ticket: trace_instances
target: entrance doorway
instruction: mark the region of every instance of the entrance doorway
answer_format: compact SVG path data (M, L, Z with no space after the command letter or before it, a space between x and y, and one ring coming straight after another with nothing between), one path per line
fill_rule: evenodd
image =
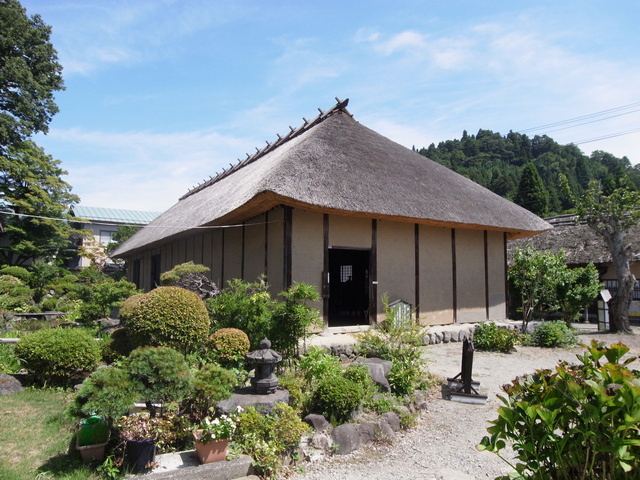
M330 248L329 253L329 310L328 327L364 325L369 325L369 286L370 250Z

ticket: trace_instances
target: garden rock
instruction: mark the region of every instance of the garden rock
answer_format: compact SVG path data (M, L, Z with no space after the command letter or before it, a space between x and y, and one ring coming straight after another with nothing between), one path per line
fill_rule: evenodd
M368 369L369 375L374 382L379 386L381 391L390 393L391 389L387 376L391 370L392 366L392 361L384 360L377 358L358 358L354 363L357 365L366 365Z
M238 406L245 408L249 406L254 406L259 413L266 414L271 413L276 403L281 402L289 404L290 395L287 390L278 388L275 393L263 395L255 393L252 387L244 387L236 392L233 396L226 400L219 402L216 406L216 412L220 414L230 414L236 411Z
M383 441L393 441L396 435L394 431L387 421L381 417L377 424L376 435L376 439Z
M360 437L362 447L363 446L367 445L375 441L376 424L371 422L366 422L368 423L363 423L358 426L358 430Z
M179 281L174 285L194 292L203 300L217 296L221 293L217 285L202 273L190 273L181 277Z
M323 415L317 414L310 414L304 417L303 421L309 425L317 432L323 432L328 431L331 425L326 419Z
M353 424L344 424L335 428L332 433L333 442L337 447L336 454L345 455L351 453L361 447L361 444L359 432Z
M12 376L7 374L0 374L0 395L7 395L23 391L24 389L20 382Z
M399 416L394 412L386 412L381 415L381 416L388 424L394 432L398 432L401 428Z
M326 433L315 433L308 444L315 449L320 450L324 452L330 452L332 447L332 441L330 436Z

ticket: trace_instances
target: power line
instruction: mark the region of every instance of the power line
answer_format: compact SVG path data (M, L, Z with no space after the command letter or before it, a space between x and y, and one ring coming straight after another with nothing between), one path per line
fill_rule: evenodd
M634 129L626 131L602 136L584 140L576 142L572 142L573 144L578 145L598 141L625 135L633 133L640 132L640 128L636 128L638 129Z
M526 128L527 129L517 130L518 133L522 133L544 129L569 124L610 114L610 113L617 112L640 106L640 102L633 103L605 110L585 115L538 126ZM621 114L592 121L596 122L617 116L625 115L632 112L619 113Z

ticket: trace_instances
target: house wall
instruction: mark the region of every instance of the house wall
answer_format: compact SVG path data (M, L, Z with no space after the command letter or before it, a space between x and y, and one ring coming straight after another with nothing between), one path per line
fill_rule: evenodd
M500 232L487 232L487 246L488 292L489 312L488 319L494 321L500 321L505 319L507 307L506 282L507 261L506 256L506 243L505 234Z
M390 303L400 299L409 304L415 309L415 257L414 224L383 221L379 221L377 228L377 259L378 285L377 290L379 297L377 308L377 321L384 321L384 307L381 297L386 294Z
M487 320L486 305L485 258L484 253L484 232L476 230L466 230L456 229L455 242L456 268L457 322L464 323Z
M444 228L429 227L422 225L419 229L418 245L419 249L419 301L418 306L421 325L440 325L453 323L454 319L453 278L453 259L451 242L452 236L452 229Z
M385 293L390 301L403 300L416 309L422 325L433 325L505 319L505 261L503 233L433 227L408 223L329 215L325 225L325 215L294 208L291 213L291 253L290 277L292 282L313 284L322 292L322 274L326 257L325 238L328 248L365 249L377 252L376 259L372 258L371 291L376 293L376 312L370 312L373 320L382 320L384 313L382 297ZM161 255L162 272L188 260L203 264L211 269L210 278L221 288L233 277L253 281L264 272L273 294L287 289L286 252L286 207L279 207L247 221L242 226L205 230L191 237L174 241L128 260L141 259L140 284L147 290L152 288L150 268L152 255ZM315 305L324 315L322 299ZM132 268L128 273L132 280Z

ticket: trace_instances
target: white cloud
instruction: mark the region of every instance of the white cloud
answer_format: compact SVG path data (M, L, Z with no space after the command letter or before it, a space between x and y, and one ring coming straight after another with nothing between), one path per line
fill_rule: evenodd
M70 172L66 180L74 187L74 193L78 194L85 205L157 211L167 209L192 187L214 175L242 150L246 140L223 135L211 130L165 134L146 132L133 132L115 133L88 131L76 128L67 130L52 129L47 136L47 152L55 154L56 145L63 145L68 150L77 152L72 157L64 158L63 167Z

